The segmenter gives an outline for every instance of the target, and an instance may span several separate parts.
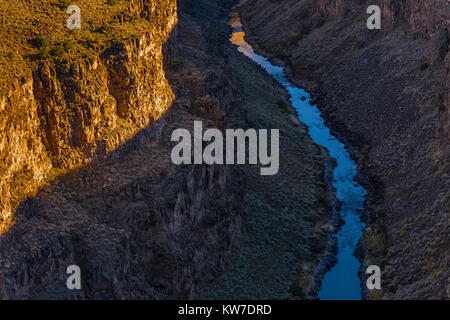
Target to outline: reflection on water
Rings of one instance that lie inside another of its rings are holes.
[[[309,104],[310,96],[306,91],[293,85],[287,78],[282,67],[272,65],[266,58],[255,53],[253,49],[245,40],[241,22],[237,12],[232,11],[230,23],[233,29],[230,41],[237,46],[238,51],[242,53],[260,65],[286,89],[290,95],[290,100],[293,106],[297,111],[299,118],[308,128],[308,132],[313,141],[327,149],[331,157],[336,158],[337,166],[334,171],[334,185],[336,189],[337,197],[342,203],[340,214],[345,222],[338,235],[338,243],[337,264],[325,275],[319,295],[319,299],[361,299],[360,280],[358,276],[358,271],[360,264],[353,254],[357,244],[361,236],[364,225],[360,220],[359,214],[364,210],[365,189],[354,180],[357,173],[356,164],[351,158],[344,145],[331,135],[329,128],[325,126],[324,121],[318,108]]]

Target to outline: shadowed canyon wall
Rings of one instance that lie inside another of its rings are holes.
[[[220,166],[174,166],[171,162],[171,132],[179,127],[191,128],[193,117],[177,102],[168,110],[175,98],[163,68],[163,46],[177,22],[177,5],[175,1],[132,1],[120,10],[119,23],[125,19],[140,19],[126,39],[117,39],[115,33],[105,46],[94,46],[85,57],[67,55],[51,57],[35,63],[35,69],[25,70],[24,81],[6,86],[2,106],[2,182],[2,233],[11,227],[0,239],[0,295],[1,299],[54,298],[102,299],[190,297],[200,283],[211,278],[216,270],[223,268],[225,257],[235,245],[240,232],[239,207],[239,176],[236,168]],[[66,286],[66,268],[74,263],[82,269],[82,290],[69,291]],[[168,58],[173,50],[166,47],[164,51]],[[95,9],[98,3],[85,3]],[[29,170],[29,175],[24,175],[23,170]]]
[[[9,130],[2,137],[9,149],[4,148],[5,163],[18,154],[22,155],[15,167],[7,164],[1,187],[10,192],[2,195],[1,201],[14,215],[14,223],[0,238],[0,299],[126,299],[209,298],[289,298],[313,296],[317,282],[315,269],[326,249],[328,236],[336,228],[329,226],[331,195],[324,182],[326,154],[308,136],[289,106],[285,93],[251,61],[241,55],[228,41],[228,28],[225,22],[233,1],[205,0],[181,0],[177,17],[175,1],[120,1],[112,7],[102,1],[79,0],[87,30],[68,32],[63,25],[49,23],[48,13],[54,10],[62,22],[66,12],[46,3],[18,2],[31,7],[44,26],[44,37],[51,35],[56,39],[48,45],[55,48],[69,38],[75,46],[62,54],[45,55],[45,48],[36,48],[35,40],[42,42],[42,36],[36,30],[24,31],[26,36],[11,39],[6,34],[4,43],[13,48],[15,41],[23,40],[15,54],[0,56],[1,67],[19,74],[24,73],[26,81],[22,85],[19,77],[14,103],[7,99],[11,117],[1,124]],[[175,129],[186,128],[192,133],[194,120],[202,120],[205,128],[280,128],[280,171],[276,176],[262,177],[258,166],[206,165],[178,166],[171,162],[171,134]],[[66,286],[68,265],[77,265],[81,268],[82,290],[69,290]],[[17,170],[28,164],[33,173],[30,178]],[[16,147],[10,139],[17,134],[22,141]],[[8,14],[16,13],[15,8],[8,7]],[[25,137],[31,147],[23,147]]]
[[[346,1],[342,0],[294,1],[249,1],[242,1],[244,24],[249,39],[255,47],[278,63],[286,65],[297,82],[313,91],[316,101],[323,111],[328,124],[337,135],[350,144],[353,157],[358,160],[361,172],[360,180],[366,185],[370,193],[364,219],[369,223],[358,254],[363,258],[362,274],[364,279],[366,265],[379,264],[382,270],[382,289],[370,292],[370,298],[449,298],[448,265],[450,257],[448,250],[449,174],[448,162],[450,101],[449,6],[446,0],[421,1],[415,0]],[[377,3],[382,9],[382,30],[368,30],[366,8]]]

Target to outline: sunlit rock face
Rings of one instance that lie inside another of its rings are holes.
[[[242,227],[240,206],[242,202],[241,181],[241,169],[236,166],[175,166],[171,160],[171,133],[177,128],[188,128],[200,116],[212,122],[221,118],[222,110],[228,110],[237,91],[222,66],[210,65],[208,70],[195,70],[191,77],[175,82],[186,69],[177,70],[169,63],[164,65],[174,92],[187,88],[186,92],[167,110],[172,94],[166,82],[159,58],[163,39],[177,20],[172,1],[136,2],[133,8],[158,7],[157,14],[150,16],[155,25],[134,40],[120,41],[104,50],[94,59],[78,63],[79,68],[60,70],[56,63],[39,65],[33,75],[34,84],[39,77],[50,83],[39,88],[62,95],[52,100],[72,108],[63,92],[68,89],[73,99],[79,99],[79,90],[90,90],[101,96],[92,98],[111,102],[92,127],[93,134],[82,129],[86,124],[68,116],[62,111],[58,114],[64,121],[78,123],[71,140],[66,132],[54,130],[54,138],[43,137],[39,139],[49,171],[57,163],[62,163],[63,168],[71,168],[82,162],[102,154],[106,150],[94,152],[99,144],[95,129],[106,138],[117,138],[109,145],[121,144],[105,157],[64,174],[38,190],[37,194],[21,202],[15,213],[15,223],[0,238],[0,299],[44,299],[49,298],[124,299],[196,297],[203,293],[203,286],[222,270],[232,249],[237,247]],[[69,290],[66,285],[68,265],[77,265],[81,268],[82,290]],[[164,47],[164,60],[169,61],[180,57],[172,53],[181,47],[171,33],[171,45]],[[92,102],[86,116],[96,112],[97,103]],[[56,128],[64,122],[51,119],[49,123]],[[43,93],[35,102],[39,114],[39,99],[46,101]],[[145,126],[159,117],[161,112],[165,112],[156,124]],[[210,42],[219,41],[219,34],[215,33],[215,38],[207,38]],[[191,58],[198,62],[202,52]],[[58,142],[69,138],[68,146]],[[100,124],[108,122],[112,123],[105,129]],[[41,125],[38,117],[36,127],[38,133]],[[210,6],[209,11],[215,12],[219,8]],[[184,32],[183,41],[191,40]],[[143,17],[153,10],[141,12]],[[73,130],[65,123],[63,129]],[[139,130],[130,140],[126,138]],[[78,80],[83,82],[85,86],[78,85]]]
[[[104,48],[90,51],[88,55],[83,55],[76,58],[54,57],[37,62],[25,70],[22,77],[5,81],[0,92],[0,234],[4,233],[12,222],[14,212],[19,202],[29,194],[33,194],[51,172],[57,173],[82,165],[115,148],[131,137],[138,131],[161,117],[170,105],[174,96],[164,74],[162,47],[177,22],[177,5],[175,0],[132,0],[124,10],[126,15],[149,21],[144,27],[126,39],[112,39]],[[93,1],[91,6],[96,6],[98,1]]]

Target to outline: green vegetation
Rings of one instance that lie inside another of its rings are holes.
[[[104,33],[110,30],[111,30],[111,25],[109,24],[103,24],[98,30],[98,32]]]
[[[69,172],[71,171],[69,169],[65,169],[53,167],[49,173],[48,180],[51,181],[59,178],[63,176]]]
[[[116,5],[118,2],[118,0],[107,0],[107,3],[112,6]]]
[[[37,42],[38,48],[42,48],[47,47],[50,45],[51,41],[49,38],[44,36],[45,35],[40,34],[37,38]]]
[[[63,47],[65,51],[68,51],[72,49],[74,45],[74,41],[70,40],[64,40],[63,43]]]
[[[63,46],[59,45],[58,45],[52,49],[50,53],[51,53],[52,56],[57,56],[62,54],[65,53],[65,50]]]
[[[50,51],[49,47],[43,47],[40,52],[39,55],[39,56],[41,59],[45,59],[49,57],[50,57]]]
[[[370,258],[369,256],[370,263],[377,261],[377,263],[384,262],[385,260],[385,251],[387,247],[386,238],[385,234],[377,224],[373,228],[364,235],[362,241],[367,247],[370,253]]]
[[[402,237],[406,235],[407,233],[407,227],[405,224],[400,231],[400,234]]]
[[[64,9],[70,6],[71,2],[70,0],[58,0],[59,6]]]

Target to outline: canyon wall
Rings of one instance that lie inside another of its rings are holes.
[[[335,19],[342,18],[353,8],[358,7],[363,3],[368,7],[368,5],[377,5],[381,8],[383,19],[383,24],[390,26],[398,25],[405,21],[412,31],[418,31],[430,36],[439,30],[446,21],[448,26],[448,5],[446,1],[398,0],[376,0],[369,3],[364,1],[332,0],[318,0],[316,1],[307,1],[306,6],[310,8],[315,12]]]
[[[449,73],[450,69],[449,38],[449,6],[446,0],[424,1],[415,0],[345,1],[290,1],[263,1],[249,0],[242,2],[241,10],[248,39],[258,50],[286,67],[296,82],[312,91],[317,103],[334,133],[351,146],[350,151],[359,164],[361,173],[359,178],[369,191],[366,214],[362,217],[368,224],[358,254],[364,262],[361,270],[363,290],[365,281],[365,267],[371,264],[380,265],[382,272],[382,290],[363,291],[371,299],[416,299],[420,298],[441,299],[449,297],[448,274],[449,254],[448,250],[449,172]],[[382,30],[367,30],[367,6],[378,3],[382,10]]]
[[[171,134],[177,127],[192,128],[193,116],[186,108],[194,98],[190,96],[171,104],[175,97],[163,71],[177,59],[178,40],[174,37],[169,45],[162,47],[177,22],[176,1],[131,1],[119,17],[120,21],[138,16],[144,20],[144,31],[136,24],[137,36],[122,40],[113,39],[103,48],[95,48],[87,56],[74,58],[68,54],[39,61],[26,74],[22,83],[12,82],[3,99],[1,123],[2,153],[1,199],[3,217],[0,244],[0,299],[95,299],[188,298],[199,294],[201,286],[224,267],[226,258],[235,247],[241,231],[240,212],[241,191],[239,170],[232,166],[174,166],[171,161]],[[210,98],[214,107],[208,115],[212,118],[220,118],[220,110],[229,108],[232,86],[224,85],[214,90],[208,88],[203,94],[221,97],[221,101]],[[66,288],[66,268],[70,265],[81,266],[83,289],[71,291]],[[227,82],[224,76],[217,82]]]
[[[75,32],[76,50],[68,54],[31,60],[32,72],[28,87],[35,102],[36,116],[33,129],[25,134],[36,144],[34,171],[41,170],[45,182],[36,192],[25,194],[23,186],[37,186],[36,182],[24,176],[22,184],[16,178],[4,185],[17,199],[2,198],[2,204],[10,201],[15,223],[0,238],[0,299],[89,299],[262,298],[302,298],[314,296],[315,268],[327,246],[331,201],[324,180],[326,154],[308,136],[304,127],[300,126],[285,94],[276,83],[228,42],[228,28],[224,22],[234,1],[206,0],[181,0],[177,20],[173,1],[131,1],[132,7],[107,6],[102,0],[79,0],[94,13],[85,19],[93,26],[88,34]],[[276,176],[266,177],[259,174],[259,166],[207,165],[178,166],[173,164],[170,157],[173,146],[171,135],[175,129],[184,128],[193,133],[193,120],[202,120],[205,128],[280,128],[280,171]],[[81,268],[82,290],[68,290],[66,269],[71,264]],[[175,21],[179,22],[164,46],[161,58],[161,45]],[[30,48],[30,55],[40,54],[36,49]],[[36,5],[35,12],[40,12],[41,6]],[[83,105],[78,110],[73,102]]]
[[[138,28],[126,39],[110,39],[110,43],[103,47],[90,47],[85,54],[75,57],[69,54],[42,59],[31,58],[30,63],[20,62],[22,68],[20,77],[12,76],[3,80],[0,95],[0,234],[4,233],[13,221],[13,214],[19,202],[36,191],[47,178],[89,162],[112,150],[134,135],[139,130],[158,119],[170,105],[174,96],[164,74],[162,47],[177,22],[176,1],[157,1],[133,0],[120,9],[119,20],[124,16],[140,17],[146,28]],[[49,6],[56,16],[67,15],[49,2],[43,3],[42,7]],[[98,1],[79,4],[83,12],[88,11],[90,6],[95,7],[99,5]],[[14,34],[18,38],[26,35],[17,30]],[[28,6],[28,2],[20,2],[19,6]],[[32,39],[13,39],[17,42]]]

